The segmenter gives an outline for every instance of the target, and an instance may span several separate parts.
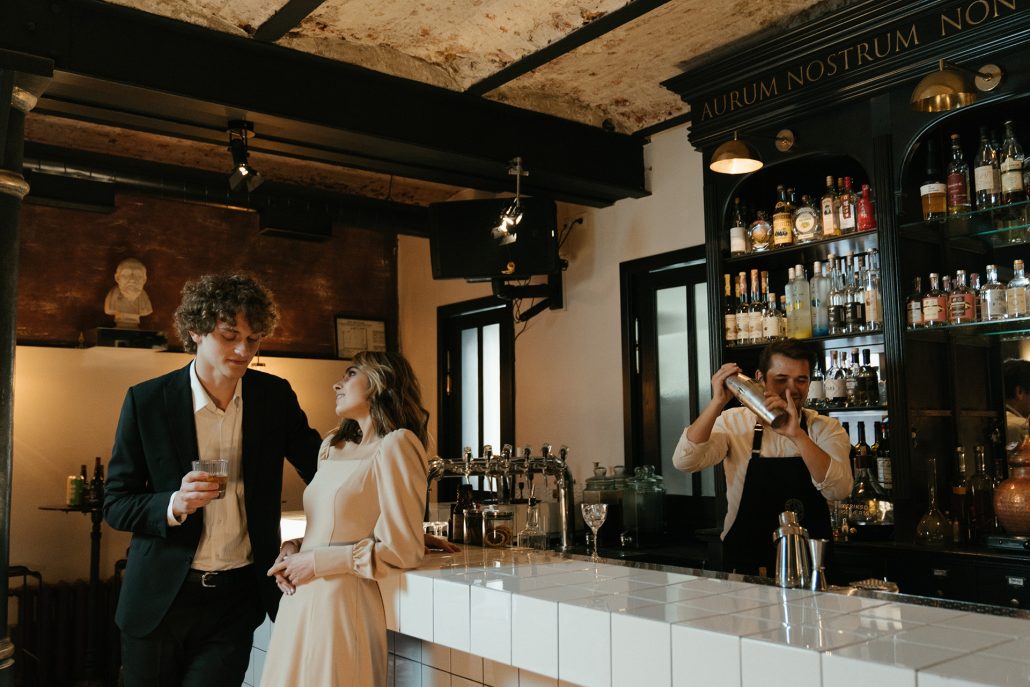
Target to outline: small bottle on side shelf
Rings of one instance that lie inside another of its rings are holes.
[[[827,406],[835,408],[845,407],[848,397],[846,381],[846,374],[843,368],[839,363],[838,355],[838,351],[835,350],[830,352],[831,360],[831,366],[824,376],[824,387],[826,402]]]
[[[818,211],[812,204],[811,198],[807,195],[802,195],[800,205],[794,210],[793,221],[794,240],[798,245],[814,241],[820,238],[820,216]]]
[[[810,286],[805,274],[803,265],[797,264],[794,269],[795,277],[792,288],[792,298],[793,302],[790,306],[793,314],[793,332],[789,335],[793,338],[804,339],[812,338],[813,333],[811,305],[812,304]]]
[[[974,183],[976,199],[976,209],[982,210],[994,207],[998,204],[1000,197],[1000,185],[998,181],[1000,174],[998,167],[998,157],[988,135],[987,127],[981,127],[979,151],[974,163]]]
[[[871,249],[868,255],[868,265],[863,278],[864,331],[880,331],[883,326],[883,313],[880,286],[880,274],[877,249]]]
[[[768,292],[766,305],[763,314],[763,338],[767,341],[772,341],[780,338],[780,320],[778,311],[776,294],[772,292]]]
[[[953,132],[950,136],[951,144],[951,158],[947,171],[947,197],[949,214],[957,214],[971,210],[969,187],[969,168],[963,157],[959,134]]]
[[[969,527],[971,543],[979,543],[984,541],[988,535],[992,533],[994,521],[993,502],[993,487],[987,472],[985,447],[979,444],[975,449],[975,470],[967,480],[967,492]]]
[[[849,252],[849,261],[851,268],[845,293],[845,308],[844,329],[845,333],[854,334],[864,331],[866,318],[865,313],[865,296],[864,289],[860,281],[863,270],[861,256],[852,257]]]
[[[969,527],[967,493],[968,494],[966,477],[967,471],[967,460],[965,448],[959,445],[955,450],[954,471],[951,482],[950,516],[952,529],[952,541],[957,544],[963,544],[969,542]]]
[[[996,265],[986,265],[987,282],[981,287],[979,296],[980,306],[980,321],[991,321],[1003,319],[1007,316],[1006,293],[1006,286],[998,281],[998,273]]]
[[[857,210],[857,227],[858,231],[871,231],[876,230],[877,225],[873,203],[871,197],[871,190],[869,184],[863,184],[861,188],[861,195],[858,201]]]
[[[955,284],[949,295],[949,323],[953,325],[975,322],[975,300],[972,291],[968,288],[965,270],[957,270]]]
[[[846,405],[849,407],[858,407],[867,405],[867,400],[865,396],[865,387],[862,383],[860,374],[859,353],[859,348],[851,348],[851,361],[847,371],[847,376],[845,382],[847,393],[847,400]]]
[[[736,317],[736,341],[737,345],[744,345],[748,343],[750,328],[750,311],[746,296],[747,292],[746,277],[746,272],[739,272],[737,278],[736,292],[737,296]]]
[[[767,219],[767,214],[760,210],[756,212],[756,218],[750,225],[748,231],[748,236],[752,252],[765,252],[770,249],[772,240],[772,228]]]
[[[829,334],[829,310],[830,280],[827,274],[827,264],[816,261],[813,267],[813,276],[810,282],[810,286],[812,301],[812,328],[813,336],[825,336]]]
[[[101,462],[101,458],[98,455],[95,459],[95,464],[92,478],[89,483],[86,500],[88,505],[95,507],[99,507],[103,503],[105,486],[104,475],[104,469]]]
[[[731,288],[731,275],[727,273],[723,275],[724,285],[724,302],[723,313],[724,335],[724,343],[728,345],[732,345],[736,344],[737,337],[736,318],[736,303]]]
[[[837,193],[832,176],[826,176],[826,192],[822,197],[820,202],[822,235],[827,238],[841,235],[838,213],[837,210],[839,202]]]
[[[1024,275],[1024,265],[1023,260],[1017,259],[1013,263],[1014,276],[1008,283],[1006,289],[1006,312],[1008,318],[1024,317],[1028,315],[1028,296],[1027,291],[1030,286],[1030,281]]]
[[[865,405],[873,406],[880,404],[879,391],[879,382],[877,368],[871,364],[871,350],[867,348],[862,350],[862,364],[859,369],[859,385],[862,389],[862,394]]]
[[[1002,145],[1000,162],[999,166],[1001,177],[1001,202],[1005,204],[1020,203],[1026,200],[1026,191],[1023,184],[1023,173],[1024,157],[1022,149],[1016,137],[1013,120],[1005,121],[1005,138]]]
[[[734,208],[731,225],[729,230],[730,250],[730,256],[740,256],[749,253],[748,245],[747,226],[744,209],[741,199],[738,197],[734,199]]]
[[[877,480],[887,493],[893,490],[892,473],[892,467],[890,455],[889,423],[886,418],[881,422],[874,423],[877,432],[875,442],[872,447],[876,462]]]
[[[933,137],[926,140],[926,160],[924,180],[920,186],[920,192],[923,216],[923,220],[927,222],[940,220],[944,219],[947,213],[947,187],[942,178],[938,159],[936,141]]]
[[[923,326],[922,300],[923,296],[920,277],[913,277],[913,290],[906,299],[906,323],[909,328],[919,328]]]
[[[829,296],[828,315],[828,329],[830,335],[839,335],[845,333],[846,301],[846,290],[842,265],[842,261],[835,261],[832,267],[831,278],[831,288]]]
[[[844,177],[844,188],[840,195],[839,204],[840,229],[842,234],[847,234],[854,233],[857,229],[856,204],[856,198],[852,188],[852,177]]]
[[[929,273],[930,289],[922,296],[922,311],[923,327],[935,327],[947,325],[948,302],[945,293],[940,290],[940,278],[938,273]]]
[[[777,186],[778,199],[775,205],[772,217],[772,243],[774,248],[788,246],[794,244],[793,231],[793,208],[790,203],[784,185]]]
[[[763,342],[763,322],[764,302],[760,295],[759,276],[759,269],[750,269],[750,298],[748,320],[748,343],[754,344]]]
[[[825,377],[823,373],[821,361],[817,361],[815,367],[812,371],[809,387],[807,402],[809,406],[818,409],[825,407],[826,403],[825,382]]]

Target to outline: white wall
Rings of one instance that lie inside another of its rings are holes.
[[[101,456],[106,469],[124,393],[130,385],[181,367],[191,359],[191,355],[122,348],[99,348],[79,349],[20,347],[16,349],[14,403],[14,462],[13,467],[10,563],[39,570],[47,583],[89,577],[90,524],[88,515],[39,510],[40,505],[60,505],[65,498],[65,476],[78,473],[81,464],[86,463],[90,476],[95,456]],[[342,376],[346,361],[263,358],[263,370],[289,379],[312,426],[325,433],[337,424],[330,385]],[[101,577],[112,576],[116,560],[124,557],[130,536],[102,526]],[[288,481],[284,489],[285,509],[301,509],[302,484],[291,467],[284,469]]]
[[[651,195],[641,199],[626,199],[604,209],[563,208],[564,221],[582,215],[584,223],[575,227],[561,254],[571,263],[565,277],[565,309],[560,311],[546,311],[534,318],[516,342],[516,444],[538,446],[546,442],[569,445],[575,479],[585,479],[594,460],[606,465],[624,464],[623,413],[619,287],[619,266],[622,262],[703,243],[702,158],[687,141],[686,129],[681,127],[656,135],[645,151]],[[402,350],[416,369],[436,423],[436,312],[438,306],[489,295],[489,286],[452,280],[433,281],[430,273],[428,240],[403,236],[399,248],[400,338]]]

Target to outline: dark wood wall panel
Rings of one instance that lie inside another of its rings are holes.
[[[396,330],[396,236],[391,233],[334,226],[334,236],[323,243],[260,235],[257,214],[133,193],[119,193],[114,213],[104,214],[27,204],[22,208],[17,314],[18,343],[75,345],[81,332],[114,323],[103,311],[103,300],[114,283],[114,269],[124,257],[137,257],[148,267],[147,291],[155,311],[143,320],[142,328],[165,331],[172,346],[180,346],[171,322],[184,281],[206,273],[244,269],[259,276],[274,292],[283,314],[280,326],[263,346],[264,351],[330,357],[334,355],[334,314],[339,313],[386,320],[392,346]]]

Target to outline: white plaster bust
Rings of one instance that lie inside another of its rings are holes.
[[[146,267],[137,258],[127,258],[118,264],[115,274],[116,285],[107,294],[104,305],[105,313],[113,316],[116,328],[139,329],[140,318],[153,312],[150,300],[143,287],[147,279]]]

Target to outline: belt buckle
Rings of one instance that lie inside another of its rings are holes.
[[[217,588],[217,580],[218,572],[214,571],[203,572],[201,579],[201,586],[204,588]]]

